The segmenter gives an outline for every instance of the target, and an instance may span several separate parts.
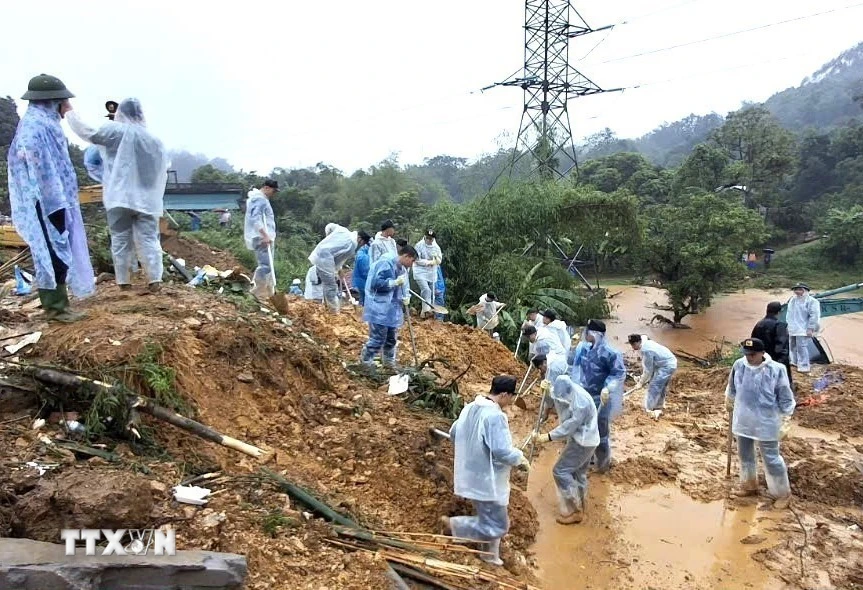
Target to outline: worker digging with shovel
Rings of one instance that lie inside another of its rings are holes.
[[[252,294],[261,301],[265,301],[275,294],[275,270],[273,266],[273,253],[272,249],[276,238],[276,229],[274,215],[270,200],[278,191],[278,183],[274,180],[266,180],[260,188],[252,188],[248,193],[244,229],[244,237],[247,248],[255,253],[257,264],[253,277],[253,283]]]
[[[566,525],[583,522],[588,482],[588,472],[590,464],[600,440],[597,416],[609,400],[610,395],[607,391],[602,396],[600,408],[597,409],[590,394],[566,374],[568,365],[560,359],[554,359],[549,363],[545,355],[540,354],[533,359],[532,364],[544,378],[540,387],[542,398],[536,426],[526,442],[531,446],[527,459],[532,460],[536,446],[563,440],[565,445],[552,471],[558,492],[559,504],[559,515],[556,522]],[[541,427],[548,419],[552,406],[558,418],[559,426],[547,432],[542,432]]]

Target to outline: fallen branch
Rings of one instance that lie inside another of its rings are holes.
[[[176,426],[203,438],[254,457],[260,457],[264,455],[264,451],[257,447],[222,434],[201,423],[183,416],[156,404],[151,400],[142,396],[131,393],[121,387],[86,378],[81,376],[56,370],[24,365],[20,365],[23,372],[45,383],[77,389],[87,386],[96,387],[115,394],[125,395],[128,399],[132,408],[145,412],[156,418]]]
[[[789,503],[789,508],[797,520],[798,523],[804,534],[804,541],[799,549],[800,581],[802,582],[805,576],[804,556],[804,552],[808,544],[808,532],[802,521],[802,520],[798,512]]]
[[[71,441],[65,440],[55,440],[54,444],[59,447],[72,451],[72,452],[86,455],[94,457],[98,457],[110,462],[117,462],[121,460],[120,456],[113,453]]]

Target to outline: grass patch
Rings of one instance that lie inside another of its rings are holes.
[[[762,267],[757,270],[757,275],[750,282],[749,287],[764,289],[786,289],[798,282],[805,282],[815,291],[819,291],[836,288],[863,281],[863,264],[852,267],[841,267],[825,258],[821,242],[813,242],[777,252],[769,270],[766,273]]]
[[[138,369],[146,384],[152,392],[159,404],[187,416],[191,416],[191,409],[187,402],[176,390],[176,371],[171,367],[162,364],[164,350],[160,344],[149,342],[144,347],[133,362],[133,366]]]
[[[261,520],[261,526],[263,531],[272,538],[276,538],[281,528],[287,528],[292,529],[300,526],[298,520],[284,515],[281,510],[276,509],[263,516]]]

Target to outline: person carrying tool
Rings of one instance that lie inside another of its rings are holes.
[[[365,304],[363,312],[363,320],[369,324],[369,338],[362,350],[360,359],[363,364],[371,365],[378,353],[382,351],[383,365],[394,369],[396,365],[398,331],[402,325],[409,301],[405,281],[407,276],[404,271],[412,266],[417,258],[417,252],[413,247],[405,246],[400,250],[399,255],[385,254],[372,264],[366,285]]]
[[[543,380],[540,384],[540,391],[544,394],[551,389],[552,384],[556,382],[557,377],[566,374],[568,368],[564,359],[559,356],[553,356],[550,358],[544,353],[540,353],[535,355],[531,361],[532,366],[537,369],[540,376]],[[545,416],[542,421],[545,421]]]
[[[364,305],[366,283],[370,267],[370,251],[369,240],[363,239],[357,251],[356,256],[355,263],[352,275],[352,285],[358,292],[358,300],[360,305]]]
[[[791,492],[786,463],[780,453],[779,441],[788,435],[796,402],[788,381],[786,371],[782,365],[772,360],[766,352],[764,343],[756,338],[750,338],[741,343],[744,356],[733,363],[725,393],[727,410],[733,413],[731,431],[737,437],[739,458],[741,463],[740,488],[734,495],[741,496],[754,496],[758,494],[757,468],[755,448],[757,442],[763,462],[768,491],[774,502],[774,507],[784,509],[791,503]]]
[[[542,312],[542,323],[545,329],[552,331],[560,340],[566,354],[568,354],[571,347],[571,338],[566,323],[558,319],[557,314],[553,309],[548,309]]]
[[[535,432],[532,437],[534,444],[539,445],[561,440],[566,441],[566,445],[560,455],[552,471],[557,488],[559,500],[559,515],[556,520],[560,525],[579,523],[583,521],[588,481],[587,472],[600,440],[598,428],[597,409],[591,397],[585,389],[571,380],[569,376],[561,373],[553,382],[553,386],[547,387],[542,395],[549,395],[558,418],[559,426],[548,432]],[[602,404],[607,403],[607,397]],[[545,407],[550,409],[550,404]]]
[[[666,347],[656,342],[636,334],[631,334],[627,339],[633,350],[640,351],[642,362],[642,375],[637,381],[635,389],[640,389],[649,383],[649,388],[644,398],[644,409],[657,420],[661,415],[670,381],[677,368],[677,360],[674,354]]]
[[[47,320],[71,323],[82,318],[84,314],[71,311],[67,288],[77,297],[87,297],[95,292],[95,283],[79,201],[77,179],[69,154],[68,143],[61,126],[61,120],[72,108],[68,100],[74,96],[58,78],[44,74],[31,79],[22,100],[30,101],[8,150],[8,185],[12,220],[17,232],[29,246],[35,270],[35,284]]]
[[[113,120],[95,129],[84,123],[74,110],[68,113],[68,121],[73,131],[84,140],[105,148],[103,180],[103,200],[109,228],[116,283],[122,289],[131,289],[131,270],[137,257],[146,273],[150,292],[155,293],[161,290],[163,274],[163,256],[159,236],[159,220],[164,210],[163,201],[170,161],[167,150],[161,141],[149,132],[140,101],[135,98],[126,98],[120,102]]]
[[[523,453],[513,445],[507,417],[503,409],[514,401],[517,382],[513,376],[496,376],[492,381],[489,394],[479,396],[463,408],[458,418],[450,427],[450,436],[454,446],[454,494],[472,502],[476,516],[441,517],[445,534],[485,543],[485,550],[492,555],[480,557],[485,561],[495,565],[503,565],[500,555],[500,541],[509,528],[508,508],[510,492],[510,469],[519,465],[529,470],[529,464]]]
[[[497,301],[496,296],[492,291],[481,296],[477,305],[472,307],[469,311],[473,310],[476,315],[477,324],[477,328],[482,329],[491,337],[499,323],[499,311],[503,308],[505,304]]]
[[[415,248],[419,256],[413,268],[413,276],[420,288],[420,295],[427,301],[433,303],[435,283],[437,279],[436,269],[442,264],[442,251],[437,243],[434,230],[430,228],[425,231],[423,239],[416,243]],[[427,303],[423,302],[420,317],[424,319],[432,314],[432,309]]]
[[[339,286],[337,282],[342,275],[342,267],[353,257],[360,243],[366,243],[370,237],[364,231],[353,232],[342,226],[335,224],[329,224],[326,237],[318,243],[307,259],[315,266],[317,275],[322,287],[324,302],[329,310],[336,313],[340,310]]]
[[[529,325],[522,330],[522,334],[533,347],[533,355],[545,354],[549,357],[558,357],[566,359],[566,353],[557,335],[544,327],[538,328],[532,325]]]
[[[581,385],[587,390],[599,410],[598,425],[600,441],[595,454],[597,470],[602,473],[607,471],[611,466],[612,453],[611,444],[611,420],[618,411],[622,402],[623,385],[626,375],[626,370],[622,354],[607,341],[605,324],[601,321],[592,319],[587,322],[584,338],[591,346],[579,361],[579,368],[581,375]],[[602,404],[603,398],[611,401]]]
[[[279,190],[277,180],[266,180],[260,188],[253,188],[249,191],[246,206],[244,229],[244,236],[246,247],[255,252],[257,266],[253,276],[254,288],[251,294],[260,299],[267,299],[275,290],[275,285],[272,280],[273,270],[270,266],[270,250],[273,246],[276,236],[276,230],[274,214],[270,200]]]
[[[799,373],[810,373],[810,360],[809,345],[812,337],[817,335],[820,328],[820,302],[809,294],[810,289],[805,283],[797,283],[792,289],[794,296],[788,301],[786,317],[790,339],[789,347],[790,355],[790,364],[795,365]]]
[[[790,387],[794,390],[793,378],[790,366],[789,351],[789,341],[788,324],[778,318],[782,305],[778,300],[767,304],[766,316],[758,322],[752,330],[751,337],[761,340],[765,346],[765,350],[773,360],[785,366]]]

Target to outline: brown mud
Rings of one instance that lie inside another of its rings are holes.
[[[119,380],[142,393],[154,394],[142,372],[134,369],[142,354],[156,345],[160,364],[175,371],[176,392],[193,407],[197,419],[222,432],[270,451],[265,466],[312,490],[332,506],[372,529],[436,533],[441,515],[463,513],[470,508],[452,495],[452,451],[449,443],[430,440],[429,427],[448,428],[446,419],[413,409],[367,379],[351,374],[345,366],[355,362],[366,331],[351,309],[332,317],[318,305],[293,299],[288,323],[211,294],[168,284],[159,295],[147,294],[143,285],[122,293],[111,283],[101,285],[95,298],[77,304],[89,316],[73,325],[39,325],[37,312],[27,323],[5,326],[10,330],[42,329],[43,338],[25,360],[61,366],[104,380]],[[26,419],[0,425],[0,442],[5,448],[0,486],[0,533],[57,541],[64,525],[99,528],[171,524],[176,528],[178,548],[200,548],[245,554],[249,562],[248,588],[386,588],[385,563],[372,555],[347,553],[324,542],[331,534],[324,522],[307,516],[283,494],[257,478],[258,461],[144,417],[144,425],[151,428],[163,460],[134,453],[130,444],[102,439],[121,459],[112,465],[100,458],[87,459],[45,444],[38,436],[64,436],[57,424],[35,432],[29,428],[38,406],[35,396],[4,390],[0,399],[0,422],[25,415]],[[442,383],[466,372],[460,390],[467,399],[486,390],[496,367],[518,370],[511,352],[484,335],[461,327],[415,322],[420,359],[438,358]],[[510,511],[512,527],[502,549],[509,571],[527,581],[532,579],[524,554],[537,531],[536,513],[522,492],[514,489]],[[186,476],[217,470],[231,475],[204,509],[173,503],[169,489]],[[115,496],[95,495],[99,510],[81,500],[94,488],[115,490]],[[404,365],[412,362],[406,328],[398,358]],[[24,462],[58,463],[41,477]],[[127,511],[124,498],[137,498]],[[477,563],[475,559],[455,556],[451,559]]]

